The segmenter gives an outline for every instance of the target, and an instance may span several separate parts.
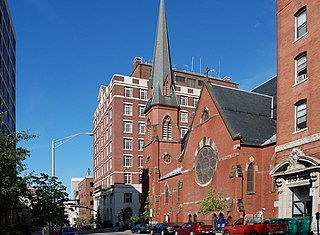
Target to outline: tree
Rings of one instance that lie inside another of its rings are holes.
[[[23,131],[19,132],[13,133],[6,135],[0,135],[0,230],[2,234],[6,234],[7,230],[9,234],[10,228],[8,218],[8,212],[19,209],[21,206],[20,200],[27,194],[27,182],[30,176],[29,174],[23,175],[23,172],[27,169],[23,163],[23,162],[30,154],[29,150],[21,147],[17,147],[17,144],[21,141],[27,141],[36,136],[34,135],[30,135]]]
[[[200,209],[200,213],[206,215],[213,212],[221,211],[225,208],[226,204],[226,200],[222,197],[222,193],[218,192],[217,192],[212,188],[208,190],[207,191],[207,196],[200,202],[201,206]]]
[[[48,223],[52,225],[54,224],[58,224],[62,225],[68,222],[67,218],[64,212],[64,203],[68,201],[68,194],[65,192],[66,188],[62,183],[57,181],[57,177],[52,177],[41,172],[40,176],[32,176],[30,181],[30,185],[35,189],[29,193],[28,197],[30,204],[32,215],[34,220],[38,226],[44,226]]]
[[[144,220],[148,220],[152,217],[151,214],[152,216],[150,209],[152,209],[152,205],[150,203],[148,198],[147,197],[145,204],[143,214],[143,218]]]

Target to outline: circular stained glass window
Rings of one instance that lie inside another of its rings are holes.
[[[197,182],[201,185],[205,185],[209,183],[214,175],[217,165],[217,153],[215,149],[214,149],[210,146],[204,146],[199,152],[196,158],[195,163],[195,177]]]

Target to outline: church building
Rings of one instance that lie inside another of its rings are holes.
[[[275,87],[276,77],[251,92],[241,90],[227,85],[217,84],[214,80],[206,79],[202,88],[197,106],[188,133],[181,139],[179,132],[180,121],[179,116],[180,104],[177,98],[172,71],[167,27],[164,0],[161,0],[151,79],[149,89],[149,98],[145,110],[146,125],[144,153],[144,175],[146,184],[143,188],[144,197],[148,197],[151,223],[166,221],[181,223],[188,221],[202,221],[212,223],[212,215],[203,215],[199,213],[200,206],[199,202],[205,198],[209,189],[213,189],[221,194],[227,203],[224,214],[229,215],[236,219],[247,213],[256,213],[265,207],[265,217],[276,217],[278,212],[274,210],[274,203],[277,193],[273,178],[269,173],[274,166],[276,137],[275,107],[274,102],[276,94],[268,94],[269,86]]]

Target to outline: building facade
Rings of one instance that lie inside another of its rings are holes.
[[[92,176],[90,175],[90,171],[88,168],[88,173],[86,177],[80,182],[78,186],[79,190],[79,218],[82,219],[86,219],[90,220],[95,218],[94,205],[93,198],[94,184],[94,180]],[[87,221],[88,225],[91,222]]]
[[[1,104],[0,109],[1,114],[4,121],[1,125],[0,130],[2,134],[7,134],[16,131],[16,37],[13,22],[11,18],[7,0],[0,0],[0,33],[1,31],[0,40],[1,45],[0,56],[1,69],[0,73],[1,75],[0,84],[0,100]]]
[[[269,174],[274,156],[276,126],[274,113],[273,94],[268,94],[268,87],[276,82],[275,78],[257,88],[254,92],[242,91],[227,83],[220,84],[215,80],[205,79],[200,93],[200,97],[187,134],[181,140],[179,129],[181,120],[180,115],[183,103],[177,96],[173,72],[171,66],[164,1],[161,0],[157,34],[150,86],[149,99],[145,108],[146,124],[144,155],[144,182],[148,182],[144,192],[148,199],[150,211],[150,219],[152,223],[166,221],[180,223],[200,220],[211,224],[213,215],[206,215],[200,214],[200,203],[212,188],[220,193],[227,202],[226,208],[222,211],[215,211],[216,214],[222,212],[236,219],[247,213],[254,214],[266,207],[265,216],[274,217],[273,205],[276,195],[273,185],[273,179]]]
[[[313,1],[303,0],[299,1],[285,0],[277,0],[277,40],[278,76],[277,87],[278,95],[277,110],[278,114],[277,127],[277,145],[275,151],[276,156],[275,161],[277,164],[271,172],[271,174],[275,179],[277,187],[278,195],[274,205],[279,217],[289,217],[312,216],[313,219],[311,227],[315,232],[316,226],[315,214],[319,209],[319,185],[320,141],[320,124],[318,120],[318,110],[320,82],[319,76],[320,68],[319,56],[320,38],[319,40],[320,33],[318,29],[320,24],[320,13],[318,10],[320,6],[320,1]]]

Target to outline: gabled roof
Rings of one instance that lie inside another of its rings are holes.
[[[275,122],[272,118],[272,97],[251,92],[244,91],[237,89],[220,86],[208,82],[206,85],[210,94],[222,117],[233,139],[241,139],[241,143],[251,145],[260,146],[273,136],[276,132],[276,126]]]

